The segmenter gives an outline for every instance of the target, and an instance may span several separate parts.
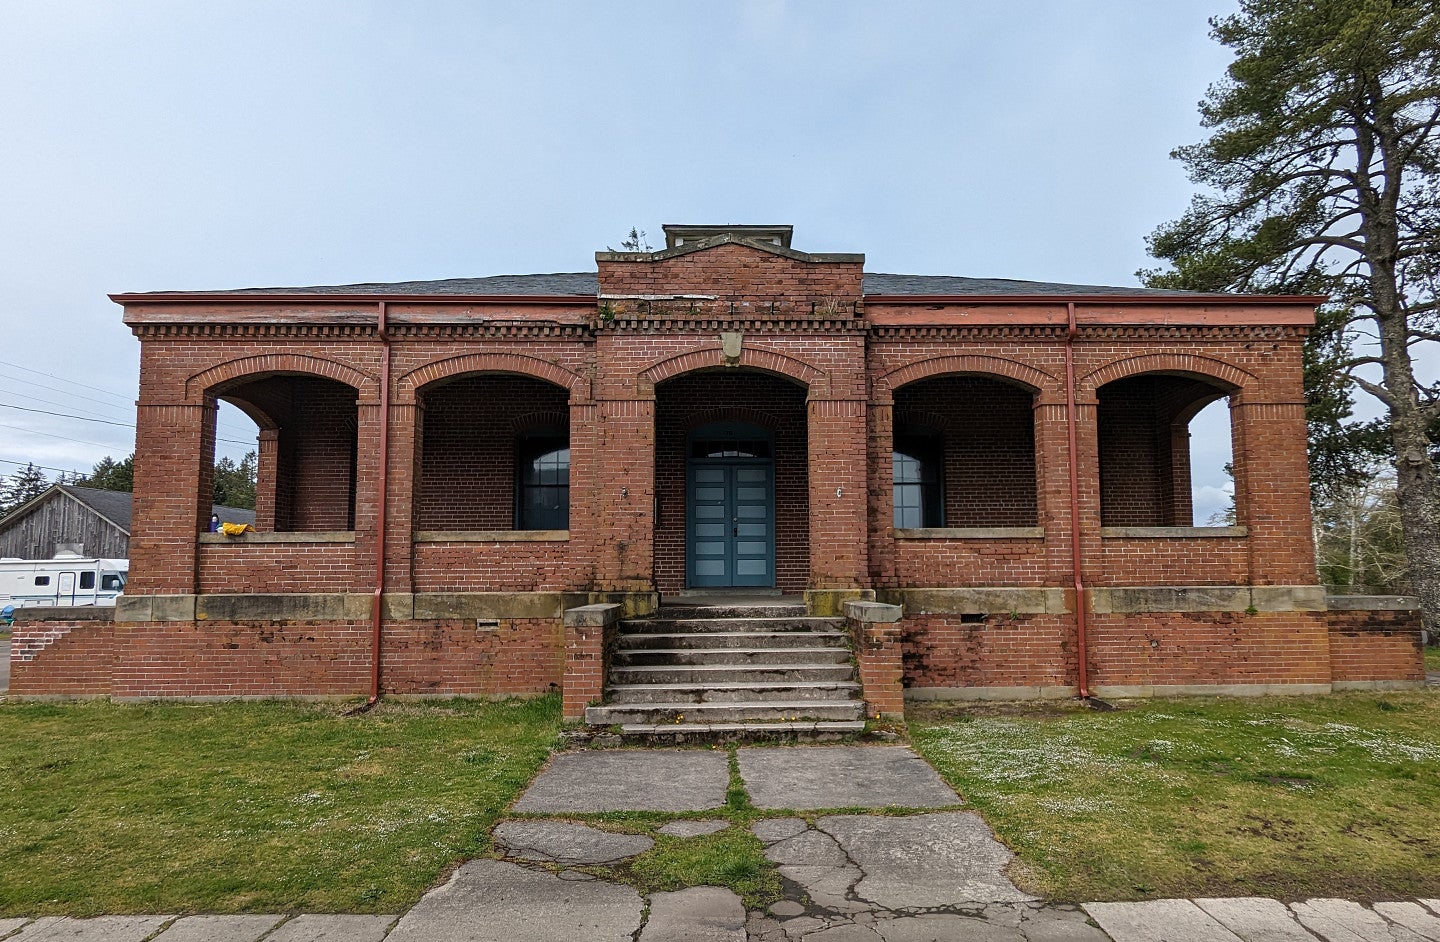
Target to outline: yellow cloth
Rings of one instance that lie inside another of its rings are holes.
[[[219,531],[227,536],[232,537],[238,536],[246,532],[254,532],[254,528],[248,524],[241,524],[226,522],[219,524]]]

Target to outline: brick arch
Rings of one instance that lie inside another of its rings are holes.
[[[536,427],[551,426],[568,430],[570,426],[570,417],[568,412],[549,410],[534,410],[514,417],[510,422],[511,432],[518,435]]]
[[[373,402],[378,400],[378,386],[374,378],[345,364],[329,359],[299,354],[277,353],[240,358],[223,363],[193,375],[186,382],[187,400],[204,394],[217,394],[222,391],[218,387],[238,385],[240,381],[281,374],[318,376],[336,381],[355,389],[361,402]]]
[[[774,414],[750,407],[740,407],[732,408],[718,407],[690,414],[685,421],[685,435],[689,435],[696,429],[712,423],[734,422],[754,425],[773,433],[782,419]]]
[[[1093,401],[1099,388],[1117,380],[1145,373],[1164,373],[1188,375],[1217,384],[1230,392],[1242,391],[1258,382],[1253,375],[1227,362],[1194,354],[1155,353],[1133,357],[1108,363],[1080,377],[1077,381],[1077,396]]]
[[[774,351],[742,347],[738,366],[786,377],[814,392],[826,379],[825,373],[809,364]],[[642,385],[652,386],[685,373],[706,369],[721,368],[728,365],[720,347],[716,346],[679,354],[653,364],[638,375]]]
[[[876,385],[876,401],[892,402],[894,390],[921,380],[949,374],[967,374],[1007,381],[1012,385],[1020,385],[1033,394],[1038,394],[1054,382],[1054,377],[1038,369],[1012,360],[982,355],[948,355],[920,360],[892,370],[880,377]]]
[[[504,373],[521,375],[545,381],[570,391],[573,398],[584,400],[589,399],[589,384],[586,378],[546,360],[522,354],[493,352],[468,354],[431,362],[408,372],[400,377],[397,384],[396,401],[402,404],[414,403],[417,390],[438,381],[467,374],[490,373]]]

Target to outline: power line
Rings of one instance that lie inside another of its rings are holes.
[[[25,433],[40,435],[68,442],[91,445],[109,450],[117,448],[114,444],[107,444],[86,440],[77,439],[4,423],[0,423],[0,427],[7,428]]]
[[[99,404],[109,409],[117,409],[128,414],[132,414],[133,402],[128,400],[124,406],[113,404],[96,398],[73,393],[55,386],[25,380],[23,384],[56,392],[69,397]],[[0,389],[7,394],[24,396],[28,401],[44,403],[61,407],[95,414],[95,410],[87,410],[69,403],[59,402],[35,396],[27,390]],[[220,422],[221,427],[236,433],[246,434],[247,428],[230,423]],[[7,378],[0,375],[0,383],[4,383]]]
[[[0,458],[0,463],[14,465],[24,467],[33,467],[40,470],[53,471],[62,474],[83,477],[88,476],[91,472],[83,472],[76,469],[64,469],[41,465],[30,461],[19,461],[11,459]]]
[[[4,360],[0,360],[0,365],[6,366],[26,372],[54,379],[73,385],[99,392],[129,402],[133,402],[133,397],[121,394],[99,387],[72,380],[53,374],[40,371]]]
[[[0,402],[0,408],[7,408],[27,412],[63,418],[135,429],[135,423],[125,423],[99,418],[94,418],[31,408]],[[250,445],[250,441],[217,438],[217,441],[240,445]],[[35,430],[21,429],[23,431],[33,431]],[[46,434],[41,431],[36,434]],[[5,427],[18,428],[13,426]]]

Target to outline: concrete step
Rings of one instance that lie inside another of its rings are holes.
[[[851,652],[845,647],[777,647],[672,648],[656,647],[620,649],[614,652],[612,663],[616,666],[713,665],[721,664],[739,667],[750,665],[851,664]]]
[[[723,617],[671,617],[658,616],[623,620],[618,627],[621,634],[644,633],[734,632],[738,630],[777,632],[840,631],[845,627],[845,619],[802,616],[729,618]]]
[[[676,745],[709,743],[760,742],[772,740],[807,742],[825,742],[841,740],[863,734],[865,727],[864,720],[821,720],[817,721],[801,721],[710,723],[628,723],[620,725],[620,733],[626,743],[653,745]]]
[[[863,701],[798,701],[743,702],[727,701],[705,703],[661,702],[638,704],[609,704],[587,707],[586,724],[597,726],[633,724],[652,726],[686,723],[701,725],[733,723],[843,721],[848,722],[863,722],[865,707]]]
[[[851,663],[817,663],[810,661],[796,664],[750,664],[746,665],[718,664],[611,666],[610,680],[617,685],[636,684],[714,684],[718,683],[767,684],[786,682],[816,682],[849,680],[855,674]]]
[[[780,616],[805,616],[808,610],[803,601],[780,601],[748,600],[731,604],[711,602],[698,602],[690,605],[682,601],[665,601],[658,607],[658,614],[662,617],[675,617],[688,618],[705,617],[735,619],[740,618]]]
[[[630,633],[617,636],[617,651],[637,649],[714,649],[733,648],[750,649],[773,648],[789,649],[802,647],[825,648],[845,648],[849,636],[843,632],[827,631],[753,631],[731,630],[725,631],[682,633]]]
[[[697,703],[730,702],[764,702],[829,701],[834,702],[859,701],[861,686],[853,681],[840,681],[783,681],[760,683],[731,682],[612,684],[607,689],[605,701],[609,704],[648,704],[674,702]]]

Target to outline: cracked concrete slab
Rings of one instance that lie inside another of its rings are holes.
[[[417,905],[402,917],[389,936],[387,942],[553,942],[557,939],[583,939],[589,942],[630,942],[641,924],[642,900],[634,889],[602,880],[568,881],[546,872],[537,872],[503,861],[475,860],[462,865],[446,884],[425,894]]]
[[[793,837],[809,829],[809,825],[805,820],[798,818],[776,818],[756,820],[751,826],[752,833],[764,843],[771,843]]]
[[[1030,906],[1023,911],[1020,927],[1028,942],[1110,942],[1109,937],[1089,922],[1085,914],[1075,907],[1064,906],[1058,907],[1051,906],[1039,907]]]
[[[730,826],[730,822],[723,820],[681,820],[667,823],[656,830],[660,833],[668,836],[686,838],[704,836],[720,832]]]
[[[279,914],[263,915],[197,915],[180,918],[156,937],[154,942],[256,942],[285,918]]]
[[[1163,926],[1163,938],[1168,942],[1244,942],[1192,902],[1185,899],[1165,899],[1138,902],[1104,903],[1086,903],[1083,908],[1115,942],[1156,942],[1158,930]]]
[[[981,918],[950,914],[928,914],[877,921],[873,928],[885,942],[934,942],[938,940],[964,940],[968,942],[1026,942],[1025,936],[1017,929],[998,925]]]
[[[962,801],[931,766],[906,746],[798,746],[792,747],[743,748],[738,750],[739,771],[753,803],[758,808],[801,810],[904,807],[931,808],[958,806]]]
[[[1304,926],[1328,942],[1414,942],[1424,942],[1423,937],[1400,926],[1392,926],[1379,915],[1355,902],[1339,899],[1318,898],[1292,904],[1291,909]]]
[[[824,817],[817,826],[836,839],[849,858],[865,873],[854,889],[855,895],[889,909],[946,907],[995,902],[1019,902],[1033,899],[1015,887],[1003,871],[1013,857],[978,816],[968,812],[944,812],[901,817],[862,815]]]
[[[6,942],[100,942],[142,942],[176,917],[172,915],[152,916],[105,916],[81,919],[66,917],[46,917],[36,920]]]
[[[304,914],[284,923],[272,935],[265,937],[265,942],[381,942],[397,917],[392,915],[323,914]]]
[[[28,918],[22,917],[18,918],[6,918],[0,919],[0,938],[2,938],[18,929],[29,921]],[[8,656],[4,651],[0,651],[0,655]],[[9,645],[7,640],[4,645]]]
[[[746,942],[746,912],[742,901],[735,893],[727,889],[709,886],[699,886],[672,892],[654,893],[650,899],[650,914],[638,942]]]
[[[723,806],[729,782],[728,756],[724,752],[689,750],[613,750],[558,753],[513,806],[515,811],[546,813],[622,811],[629,810],[683,812],[707,810]]]
[[[501,822],[494,830],[494,837],[507,856],[538,862],[593,865],[613,863],[644,853],[654,846],[654,840],[647,836],[609,832],[581,824],[563,821],[516,820]]]
[[[810,866],[846,866],[851,862],[832,836],[825,833],[808,829],[792,837],[770,844],[764,851],[765,858],[775,863]]]
[[[1440,942],[1440,918],[1417,903],[1409,902],[1375,902],[1371,907],[1375,912],[1391,922],[1403,927],[1432,942]]]
[[[778,868],[781,877],[801,887],[814,908],[839,913],[855,913],[872,909],[871,903],[849,899],[850,891],[863,875],[859,868],[847,864],[842,866],[783,865]]]
[[[1253,897],[1235,898],[1198,898],[1192,901],[1213,918],[1242,939],[1275,942],[1314,942],[1314,936],[1302,927],[1293,914],[1284,904],[1272,899]]]

